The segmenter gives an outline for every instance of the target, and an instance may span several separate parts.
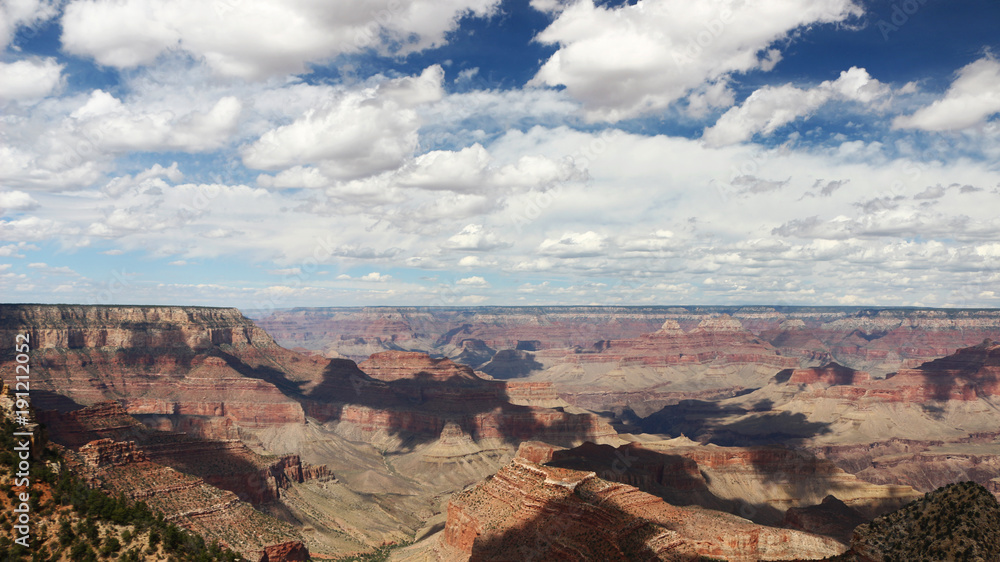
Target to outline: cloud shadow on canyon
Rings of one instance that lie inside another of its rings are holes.
[[[724,407],[715,402],[698,400],[682,400],[678,404],[667,406],[644,418],[634,418],[636,423],[645,433],[664,434],[676,436],[683,435],[695,441],[723,446],[794,445],[806,439],[831,432],[830,423],[809,421],[804,414],[772,410],[774,404],[769,400],[760,400],[749,408],[737,407]]]
[[[61,445],[77,451],[83,446],[101,439],[109,439],[118,443],[133,442],[144,459],[202,479],[208,484],[234,493],[239,499],[258,505],[277,499],[277,489],[290,479],[277,459],[258,456],[242,444],[194,437],[181,433],[150,428],[136,420],[152,422],[173,421],[174,416],[148,415],[131,416],[122,412],[119,419],[101,417],[93,418],[78,410],[70,413],[47,411],[39,412],[39,420],[46,426],[49,439]],[[98,460],[98,466],[112,466],[115,462]]]
[[[447,424],[452,422],[473,439],[495,438],[515,446],[524,440],[541,439],[560,445],[569,445],[589,438],[592,428],[589,416],[567,413],[557,410],[512,404],[507,395],[505,383],[456,374],[444,380],[438,375],[422,371],[397,380],[387,381],[376,379],[363,372],[353,360],[332,358],[322,370],[320,380],[310,387],[306,382],[290,380],[284,371],[270,366],[250,366],[234,355],[221,353],[231,367],[245,376],[262,380],[272,384],[284,394],[301,404],[306,415],[322,423],[349,419],[361,426],[380,427],[401,440],[399,452],[411,451],[421,445],[436,441]]]
[[[659,533],[659,527],[685,534],[682,516],[668,506],[659,517],[649,500],[639,500],[640,513],[654,514],[651,519],[641,519],[621,509],[617,503],[627,496],[618,492],[611,493],[615,500],[605,501],[592,497],[593,489],[581,491],[582,485],[576,485],[567,497],[559,493],[547,493],[543,502],[530,508],[515,506],[529,514],[512,528],[496,536],[476,537],[472,545],[472,560],[565,560],[583,558],[602,560],[621,559],[652,560],[658,558],[643,541]],[[708,489],[708,477],[695,461],[684,456],[627,445],[617,448],[606,445],[587,444],[571,450],[555,451],[547,466],[593,473],[605,480],[625,484],[662,499],[671,506],[708,509],[732,514],[762,525],[781,528],[785,513],[773,505],[718,497]],[[632,529],[636,531],[614,540],[614,529]],[[726,524],[713,517],[709,521],[724,526],[711,529],[713,533],[721,532]],[[754,465],[754,469],[767,481],[764,466]],[[810,479],[808,472],[796,476],[804,483]],[[826,536],[843,541],[843,533],[833,533]],[[802,462],[816,461],[814,457],[803,453]],[[756,532],[743,528],[748,538]]]

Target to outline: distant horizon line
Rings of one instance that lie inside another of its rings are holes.
[[[947,311],[1000,311],[1000,307],[966,307],[895,305],[835,305],[801,304],[606,304],[550,304],[522,305],[336,305],[306,305],[270,308],[266,309],[239,306],[188,304],[143,304],[131,303],[127,304],[109,303],[94,304],[76,303],[0,302],[0,307],[15,306],[56,306],[77,307],[174,308],[235,309],[241,312],[256,311],[269,313],[305,309],[423,309],[450,310],[493,309],[579,308],[600,309],[618,308],[641,309],[665,309],[674,308],[697,309],[742,309],[765,308],[774,310],[787,309],[798,309],[863,310],[924,310]]]

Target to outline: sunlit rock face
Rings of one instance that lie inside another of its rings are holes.
[[[592,472],[538,465],[519,456],[488,480],[453,497],[448,506],[448,519],[435,555],[438,560],[562,559],[577,560],[693,560],[703,555],[741,561],[821,558],[838,554],[847,548],[832,539],[791,530],[763,526],[726,513],[675,506],[632,486],[602,479]]]

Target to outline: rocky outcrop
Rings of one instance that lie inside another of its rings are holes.
[[[300,541],[289,542],[270,546],[264,549],[258,562],[305,562],[310,559],[308,550],[304,544]]]
[[[79,453],[85,463],[92,468],[97,468],[112,465],[119,465],[139,462],[147,460],[143,452],[137,449],[134,442],[121,442],[110,439],[98,439],[79,448]]]
[[[205,431],[233,432],[233,426],[256,427],[305,422],[301,406],[266,378],[275,370],[296,373],[317,368],[315,359],[304,358],[277,346],[271,338],[235,309],[195,307],[142,307],[49,305],[0,305],[0,334],[28,333],[32,341],[33,401],[38,409],[70,410],[108,400],[120,401],[130,413],[166,415],[182,418],[214,418],[228,420],[228,424],[203,424]],[[4,361],[0,367],[5,373],[12,366]]]
[[[38,418],[46,425],[51,440],[65,447],[73,469],[92,484],[112,494],[146,502],[152,509],[160,511],[171,521],[205,537],[208,542],[215,540],[254,559],[265,548],[299,539],[298,532],[285,523],[258,512],[248,502],[262,504],[278,500],[280,490],[295,482],[302,482],[306,472],[325,473],[320,467],[303,467],[297,456],[267,457],[254,453],[239,441],[212,442],[193,438],[183,434],[151,431],[133,418],[118,403],[108,402],[67,413],[41,412]],[[303,560],[307,558],[285,558],[289,560]]]
[[[278,500],[281,491],[295,482],[303,482],[306,472],[298,456],[268,457],[255,453],[238,440],[212,441],[193,438],[184,434],[152,431],[133,418],[118,403],[108,402],[68,413],[46,412],[39,418],[49,427],[52,440],[60,444],[77,450],[88,465],[96,467],[151,461],[201,478],[210,485],[232,492],[241,499],[258,505]],[[308,467],[315,474],[323,473],[323,469]]]
[[[461,340],[454,350],[451,351],[448,355],[452,360],[475,369],[488,362],[494,357],[497,352],[481,340],[469,338]]]
[[[520,458],[535,464],[545,464],[552,460],[554,452],[565,448],[538,441],[525,441],[520,444],[515,455],[516,458]]]
[[[787,380],[788,384],[835,386],[840,385],[858,385],[867,383],[871,381],[871,376],[866,372],[854,370],[836,363],[829,363],[823,366],[792,370]]]
[[[839,560],[852,561],[914,560],[922,559],[941,560],[995,560],[1000,558],[1000,528],[995,524],[1000,518],[1000,504],[986,489],[972,482],[962,482],[941,488],[895,512],[886,515],[856,529],[851,542],[851,549]]]
[[[374,379],[390,382],[402,379],[415,379],[443,383],[454,383],[464,381],[474,381],[478,379],[470,367],[456,363],[448,359],[433,359],[427,353],[396,351],[385,351],[373,355],[368,359],[358,364],[359,368]]]
[[[565,407],[569,405],[559,397],[552,383],[546,382],[523,382],[507,381],[504,386],[507,399],[513,404],[527,406],[554,408]]]
[[[761,526],[728,514],[673,506],[633,487],[599,478],[595,473],[542,466],[517,457],[492,478],[453,497],[448,506],[448,518],[441,539],[438,559],[456,559],[455,554],[476,560],[527,559],[622,560],[662,560],[695,559],[700,556],[720,557],[735,561],[819,558],[840,553],[844,548],[831,539],[789,530]]]
[[[241,553],[249,559],[256,559],[258,553],[268,546],[300,540],[299,533],[285,523],[261,513],[229,491],[219,489],[196,477],[150,461],[137,461],[107,465],[83,473],[91,482],[104,488],[108,493],[146,502],[153,510],[165,513],[166,519],[203,536],[209,542],[215,540]]]

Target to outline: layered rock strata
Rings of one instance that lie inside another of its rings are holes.
[[[595,473],[549,467],[516,458],[492,478],[453,497],[448,506],[448,518],[435,557],[444,560],[556,559],[563,560],[694,560],[700,556],[719,557],[735,561],[819,558],[841,553],[845,548],[831,539],[794,531],[761,526],[729,514],[673,506],[634,487],[601,479]]]
[[[1000,313],[993,310],[877,309],[853,307],[500,307],[459,308],[375,307],[371,308],[319,308],[278,311],[259,320],[260,325],[274,335],[283,345],[345,351],[342,355],[359,361],[380,350],[397,349],[443,353],[455,358],[462,353],[464,340],[478,340],[492,350],[518,349],[519,342],[535,341],[534,351],[600,348],[600,342],[632,339],[655,332],[666,322],[689,332],[707,318],[727,314],[779,351],[782,356],[798,358],[804,367],[834,361],[856,369],[869,371],[878,376],[910,367],[1000,335]]]
[[[391,351],[379,353],[357,366],[350,362],[340,361],[335,369],[326,369],[323,382],[313,388],[303,403],[308,414],[320,421],[338,421],[343,432],[359,439],[370,440],[376,435],[402,432],[430,437],[438,437],[448,423],[454,423],[475,440],[497,440],[514,444],[526,439],[540,439],[562,444],[578,444],[584,441],[614,441],[617,434],[604,420],[590,413],[571,413],[559,407],[566,404],[557,398],[549,385],[487,380],[478,376],[469,368],[445,359],[432,359],[427,354]]]
[[[626,444],[616,448],[605,445],[586,444],[572,449],[546,451],[543,444],[526,445],[518,452],[521,458],[543,460],[547,465],[580,470],[592,470],[600,477],[634,486],[676,505],[695,505],[736,514],[762,524],[780,525],[791,508],[804,508],[820,504],[830,495],[868,519],[897,508],[921,494],[907,486],[870,484],[830,463],[804,452],[775,447],[723,447],[699,445],[683,438],[673,440]]]
[[[152,431],[130,416],[118,403],[107,402],[64,414],[53,412],[42,413],[40,418],[49,428],[51,439],[59,444],[78,450],[87,463],[95,467],[129,462],[150,461],[199,477],[209,484],[232,492],[241,499],[258,505],[279,499],[281,490],[296,482],[303,482],[305,474],[321,474],[325,471],[319,467],[308,467],[304,470],[298,456],[266,457],[253,452],[238,440],[209,441],[193,438],[183,434]]]
[[[300,534],[287,524],[257,511],[248,503],[240,500],[235,493],[212,485],[200,478],[147,459],[133,442],[121,442],[106,438],[95,440],[80,447],[77,452],[67,451],[69,468],[97,487],[112,495],[121,495],[131,500],[145,502],[152,509],[163,513],[166,519],[202,536],[209,542],[214,540],[243,554],[247,559],[256,560],[267,547],[301,540]]]

